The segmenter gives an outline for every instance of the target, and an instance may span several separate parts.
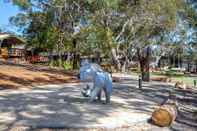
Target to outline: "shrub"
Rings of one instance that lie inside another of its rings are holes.
[[[64,70],[67,70],[65,71],[72,69],[72,64],[70,62],[66,61],[64,63],[63,61],[63,66]]]

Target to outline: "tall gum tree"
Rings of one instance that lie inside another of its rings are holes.
[[[151,52],[150,47],[151,43],[150,41],[156,36],[161,35],[161,32],[172,30],[176,24],[176,19],[177,13],[183,4],[182,0],[150,0],[149,1],[145,0],[115,0],[111,3],[106,0],[97,1],[95,0],[91,0],[92,3],[96,3],[97,7],[94,9],[94,13],[93,22],[98,25],[103,27],[106,31],[107,38],[106,40],[107,44],[112,45],[116,44],[117,47],[111,46],[111,55],[114,62],[118,69],[121,62],[118,58],[119,51],[119,47],[120,43],[123,44],[128,44],[124,50],[126,52],[127,52],[128,47],[132,47],[132,49],[136,51],[141,70],[142,76],[143,81],[150,81],[149,68],[150,58]],[[125,53],[126,59],[129,54]]]
[[[82,16],[88,24],[87,29],[90,26],[99,27],[94,29],[100,32],[100,28],[102,28],[102,32],[104,35],[100,38],[96,37],[96,39],[102,39],[103,43],[102,45],[108,45],[110,54],[114,64],[119,69],[124,66],[133,55],[138,56],[138,60],[141,68],[142,77],[144,81],[149,81],[150,77],[149,73],[149,69],[151,50],[150,46],[152,45],[151,41],[156,37],[163,34],[161,32],[169,31],[173,30],[176,24],[176,18],[178,12],[182,11],[182,6],[186,2],[183,0],[121,0],[89,0],[85,1],[77,0],[45,0],[41,1],[31,0],[29,4],[23,3],[25,1],[29,2],[29,0],[23,0],[21,8],[26,8],[27,6],[36,4],[36,8],[42,7],[42,12],[46,12],[50,9],[54,10],[54,24],[57,29],[61,32],[60,38],[63,36],[67,36],[68,39],[71,38],[74,53],[78,51],[77,47],[80,47],[77,41],[74,40],[76,35],[75,34],[73,38],[74,28],[79,24]],[[123,62],[119,54],[122,54],[125,59]],[[20,0],[13,0],[17,3]],[[77,34],[80,35],[81,33]]]

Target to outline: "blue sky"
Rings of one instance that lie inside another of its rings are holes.
[[[12,5],[11,3],[5,2],[7,0],[0,0],[0,15],[1,13],[0,17],[1,15],[0,20],[0,28],[4,30],[5,31],[11,31],[17,33],[17,29],[9,23],[9,19],[11,16],[15,16],[18,12],[19,14],[20,9],[19,11],[18,7]]]

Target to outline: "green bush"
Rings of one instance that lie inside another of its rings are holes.
[[[72,69],[72,65],[70,61],[61,61],[61,66],[61,68],[62,66],[64,70],[68,70]],[[59,60],[55,60],[49,63],[51,64],[48,64],[52,67],[56,67],[60,67],[60,66],[59,66],[60,62]]]
[[[64,70],[68,70],[72,69],[72,64],[70,62],[66,61],[64,63],[63,61],[63,66]]]
[[[59,62],[56,60],[51,61],[49,64],[51,67],[58,67],[59,66]]]

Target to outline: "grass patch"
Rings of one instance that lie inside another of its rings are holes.
[[[197,78],[197,77],[192,77],[188,75],[190,74],[184,74],[183,72],[179,72],[171,70],[166,70],[168,71],[153,72],[151,73],[151,77],[167,77],[171,79],[173,83],[174,82],[179,82],[177,81],[183,82],[188,85],[191,86],[195,85],[194,84],[194,80],[196,80]]]
[[[170,69],[168,70],[163,70],[159,71],[151,72],[151,77],[153,78],[166,77],[170,78],[172,82],[179,82],[177,81],[183,82],[188,85],[190,86],[194,86],[194,80],[197,80],[197,74],[194,78],[194,76],[190,76],[190,74],[184,74],[183,72],[179,72],[175,70],[170,70]],[[132,74],[136,76],[140,75],[140,72],[138,71],[132,71]]]

